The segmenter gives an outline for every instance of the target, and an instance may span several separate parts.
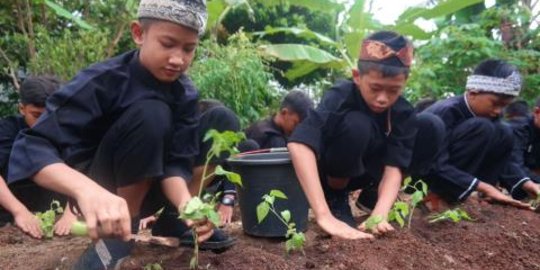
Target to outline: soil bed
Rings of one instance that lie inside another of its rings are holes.
[[[456,224],[445,222],[430,225],[426,220],[426,213],[418,211],[413,221],[411,230],[400,230],[388,236],[380,237],[374,241],[339,241],[326,237],[315,224],[311,223],[306,234],[308,240],[304,255],[297,253],[287,256],[284,252],[284,244],[278,240],[249,237],[243,234],[240,222],[236,221],[226,230],[239,240],[234,247],[220,254],[202,251],[200,261],[201,269],[363,269],[373,270],[386,269],[540,269],[540,214],[497,205],[489,205],[472,200],[463,206],[476,221]],[[8,225],[0,229],[0,269],[69,269],[90,241],[84,238],[66,237],[43,241],[31,239],[12,226]],[[124,262],[122,269],[141,269],[149,263],[158,263],[165,269],[186,269],[193,250],[186,248],[169,248],[138,244],[131,257]]]

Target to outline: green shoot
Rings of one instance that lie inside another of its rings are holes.
[[[267,216],[271,211],[287,228],[287,231],[285,237],[288,239],[285,244],[286,252],[289,253],[292,251],[298,250],[303,252],[303,247],[305,243],[306,239],[304,233],[297,231],[295,222],[291,222],[291,214],[289,210],[282,211],[278,214],[274,206],[275,199],[287,199],[287,197],[282,191],[278,190],[271,190],[269,194],[265,194],[262,198],[263,200],[256,208],[258,223],[262,223]]]
[[[71,226],[70,231],[72,235],[77,236],[87,236],[88,234],[88,230],[87,225],[85,222],[81,221],[75,221]]]
[[[40,226],[45,238],[50,239],[53,237],[54,233],[54,225],[56,221],[56,215],[58,214],[62,214],[63,210],[59,202],[55,200],[53,201],[52,201],[50,205],[50,209],[44,212],[38,212],[37,211],[36,216],[40,221]]]
[[[535,199],[530,202],[532,208],[536,210],[540,205],[540,193],[538,193]]]
[[[370,216],[365,222],[365,226],[367,230],[372,231],[374,231],[375,227],[379,224],[384,220],[383,216],[377,215],[373,215],[375,216]]]
[[[149,263],[144,266],[143,270],[163,270],[163,268],[160,263]]]
[[[212,180],[216,175],[224,176],[231,182],[241,186],[242,182],[239,174],[227,171],[220,166],[216,166],[213,172],[209,173],[208,168],[212,160],[225,153],[232,155],[239,152],[236,147],[238,143],[245,139],[245,133],[229,131],[219,132],[216,130],[209,130],[205,135],[203,141],[213,140],[210,150],[208,151],[203,169],[202,179],[199,187],[197,196],[195,196],[181,209],[179,209],[180,214],[179,218],[183,220],[202,220],[206,219],[213,223],[216,227],[219,225],[220,219],[218,212],[216,211],[217,199],[218,196],[208,194],[203,197],[201,195],[206,182]],[[190,269],[198,269],[198,259],[199,255],[198,236],[193,229],[194,247],[194,252],[190,262]]]
[[[457,208],[453,209],[447,210],[441,213],[432,215],[429,218],[429,223],[434,223],[446,220],[450,220],[456,223],[460,222],[464,220],[470,221],[474,221],[473,220],[466,211],[459,208]]]
[[[424,181],[420,180],[415,183],[411,185],[412,179],[409,177],[405,179],[401,190],[411,189],[414,190],[409,201],[403,201],[399,200],[395,202],[392,208],[389,213],[388,217],[388,221],[396,221],[402,229],[405,226],[406,220],[408,224],[407,226],[409,230],[410,228],[414,211],[418,204],[423,201],[424,197],[427,195],[428,187]]]

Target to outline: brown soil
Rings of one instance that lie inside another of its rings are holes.
[[[474,222],[462,222],[457,224],[445,222],[430,225],[426,220],[426,214],[421,211],[417,211],[410,230],[402,229],[388,236],[380,237],[374,241],[340,241],[328,238],[313,223],[306,234],[308,239],[305,255],[298,253],[287,256],[284,252],[284,244],[278,240],[255,238],[244,235],[238,221],[226,229],[239,240],[234,247],[220,255],[202,251],[200,261],[201,269],[399,269],[540,269],[540,214],[496,205],[481,204],[473,201],[468,203],[464,207],[475,220]],[[43,241],[30,239],[11,226],[0,228],[0,269],[68,269],[89,242],[87,239],[69,237]],[[193,250],[185,248],[168,248],[138,244],[131,257],[123,263],[123,269],[141,269],[149,263],[158,263],[165,269],[186,269]]]

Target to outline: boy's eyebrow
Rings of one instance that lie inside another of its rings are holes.
[[[166,39],[168,41],[176,43],[183,43],[183,42],[174,36],[167,33],[163,34],[158,38]],[[196,45],[199,43],[195,41],[196,42],[191,42],[183,44],[185,45]]]

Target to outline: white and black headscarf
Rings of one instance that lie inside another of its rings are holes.
[[[195,30],[200,36],[204,34],[206,26],[207,20],[206,0],[141,0],[138,10],[138,18],[140,19],[144,18],[164,20],[179,24]]]

